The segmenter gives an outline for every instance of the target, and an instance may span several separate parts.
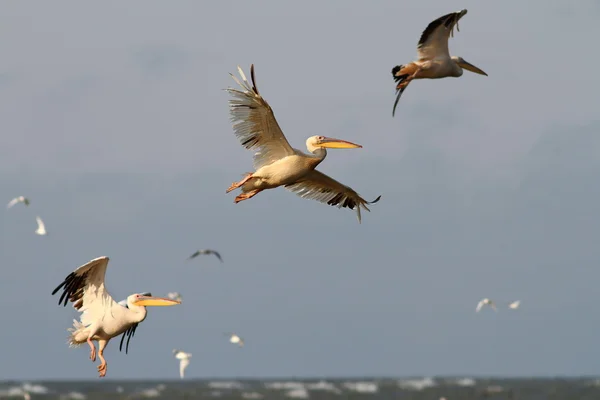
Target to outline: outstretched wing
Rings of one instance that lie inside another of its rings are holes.
[[[361,207],[368,211],[370,211],[366,204],[373,204],[380,200],[380,195],[373,201],[369,202],[360,197],[357,192],[326,175],[316,170],[312,170],[299,181],[293,184],[284,186],[297,195],[304,198],[316,200],[323,203],[341,208],[356,209],[359,223],[361,222]]]
[[[114,307],[122,307],[115,302],[106,289],[104,281],[109,258],[104,256],[92,260],[69,274],[60,285],[56,287],[52,293],[54,296],[59,290],[63,290],[58,303],[66,306],[69,301],[73,303],[73,307],[81,313],[81,322],[84,326],[88,326],[96,320],[100,319]]]
[[[251,87],[239,65],[238,70],[243,82],[239,81],[234,75],[230,74],[235,81],[245,90],[242,91],[230,88],[226,89],[234,98],[229,101],[230,109],[230,117],[235,134],[246,149],[258,151],[254,154],[254,165],[256,169],[296,153],[287,140],[277,122],[272,109],[265,99],[259,94],[254,76],[254,64],[250,67],[252,82]]]
[[[184,377],[184,372],[187,367],[190,363],[190,362],[189,358],[181,358],[180,361],[180,376],[182,380]]]
[[[448,46],[448,40],[456,25],[458,32],[458,22],[463,16],[467,14],[467,9],[445,15],[431,22],[423,32],[418,43],[417,50],[419,61],[432,60],[438,58],[450,58]]]
[[[221,262],[223,262],[223,260],[221,256],[218,252],[214,250],[210,250],[210,252],[216,256],[220,261]]]
[[[46,231],[44,222],[42,220],[39,216],[36,216],[36,222],[37,220],[38,227],[42,232]]]

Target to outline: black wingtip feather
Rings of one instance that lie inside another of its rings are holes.
[[[376,199],[370,202],[366,202],[369,204],[374,204],[378,202],[381,198],[381,195],[379,195]]]

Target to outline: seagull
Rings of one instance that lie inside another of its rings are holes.
[[[169,299],[176,300],[180,302],[181,302],[182,298],[182,296],[177,292],[169,292],[167,296]]]
[[[18,196],[13,199],[8,203],[7,208],[11,208],[12,207],[18,203],[22,203],[26,206],[28,206],[30,203],[29,199],[23,196]]]
[[[202,250],[198,250],[189,257],[188,260],[190,260],[202,254],[203,255],[205,255],[214,254],[222,263],[223,261],[221,256],[217,251],[209,249],[204,249]]]
[[[173,353],[176,359],[180,360],[180,378],[183,379],[184,377],[184,372],[186,368],[190,363],[190,359],[193,355],[180,350],[175,349],[174,348]]]
[[[497,311],[496,307],[493,301],[487,298],[485,298],[478,302],[476,309],[476,312],[479,312],[481,308],[485,305],[489,305],[490,306],[496,311]]]
[[[509,308],[511,309],[515,309],[519,308],[520,304],[520,300],[516,300],[518,301],[515,301],[509,304]]]
[[[36,234],[41,235],[47,235],[47,232],[44,223],[40,217],[38,216],[36,216],[36,220],[38,225],[38,227],[35,231]]]
[[[233,334],[226,334],[224,335],[229,336],[229,341],[233,344],[237,344],[241,347],[245,346],[244,345],[244,342],[242,338],[237,335],[232,333]]]

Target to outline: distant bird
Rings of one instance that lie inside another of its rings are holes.
[[[402,94],[410,82],[414,79],[436,79],[448,77],[459,77],[463,75],[463,69],[479,74],[487,76],[485,72],[464,60],[462,57],[450,56],[448,46],[449,35],[453,35],[454,26],[459,31],[458,21],[467,13],[467,9],[445,15],[431,22],[423,32],[417,45],[418,60],[405,65],[395,66],[392,70],[393,79],[397,82],[396,91],[396,98],[393,109],[393,117],[397,105]]]
[[[28,206],[30,203],[29,199],[23,196],[18,196],[13,199],[8,203],[7,208],[11,208],[12,207],[18,203],[22,203],[26,206]]]
[[[175,349],[174,348],[173,353],[176,359],[180,360],[180,366],[179,370],[180,374],[180,378],[183,379],[184,377],[184,372],[187,367],[190,363],[190,359],[193,355],[191,353],[187,353],[180,350]]]
[[[204,249],[202,250],[198,250],[189,257],[188,260],[190,260],[200,255],[207,255],[214,254],[222,263],[223,261],[221,255],[216,251],[214,250],[208,249]]]
[[[240,345],[238,346],[242,347],[244,346],[244,342],[242,338],[235,334],[231,333],[226,333],[225,335],[229,337],[229,339],[230,343]]]
[[[106,289],[105,284],[105,273],[110,258],[104,256],[92,260],[78,268],[67,276],[64,280],[51,294],[55,295],[61,288],[63,292],[58,303],[66,306],[69,301],[73,303],[73,307],[81,313],[80,321],[74,320],[73,328],[67,329],[70,333],[68,339],[69,347],[76,347],[87,342],[90,348],[90,358],[94,363],[97,354],[102,362],[97,368],[101,378],[106,375],[107,365],[103,352],[109,341],[113,338],[123,334],[120,351],[125,335],[129,336],[127,346],[139,323],[145,320],[147,312],[145,306],[173,306],[181,303],[172,300],[139,293],[128,296],[126,302],[126,307],[114,301]],[[99,349],[97,353],[92,340],[98,341]]]
[[[38,225],[37,229],[35,231],[36,234],[41,235],[47,235],[47,233],[44,222],[42,220],[39,216],[36,216],[37,225]]]
[[[235,203],[249,199],[265,190],[282,186],[301,197],[315,200],[340,208],[345,207],[356,211],[359,223],[361,219],[361,207],[369,211],[368,204],[376,203],[381,196],[370,202],[363,199],[355,191],[315,169],[326,158],[327,152],[326,148],[339,149],[363,148],[362,146],[348,141],[321,136],[313,136],[307,139],[306,145],[310,155],[291,147],[280,127],[269,104],[259,93],[254,75],[254,65],[250,65],[252,87],[241,69],[238,65],[238,71],[242,79],[243,84],[231,73],[232,78],[245,90],[241,91],[231,88],[225,89],[234,97],[229,102],[231,119],[234,131],[242,146],[249,150],[256,150],[254,157],[255,172],[246,173],[243,179],[230,185],[226,193],[241,187],[242,193],[235,198]]]
[[[476,312],[479,312],[481,308],[485,305],[489,305],[491,307],[496,311],[497,311],[496,307],[493,301],[487,298],[485,298],[478,302],[476,309]]]
[[[167,294],[167,298],[181,302],[182,300],[182,296],[177,292],[171,292]]]
[[[520,304],[520,300],[516,300],[518,301],[515,301],[509,304],[509,308],[511,309],[515,309],[519,308]]]

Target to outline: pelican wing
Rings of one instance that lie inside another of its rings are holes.
[[[360,197],[357,192],[326,175],[316,170],[313,170],[308,173],[296,183],[284,186],[289,190],[301,197],[314,200],[334,206],[348,208],[354,210],[356,207],[358,221],[361,222],[361,207],[368,211],[370,211],[366,204],[373,204],[380,200],[381,195],[373,201],[369,202]]]
[[[448,40],[456,25],[458,31],[458,21],[467,13],[466,9],[460,11],[447,14],[431,22],[423,32],[418,43],[417,50],[419,61],[430,60],[444,58],[450,58],[448,46]]]
[[[272,109],[265,99],[259,94],[254,77],[254,67],[252,63],[251,68],[252,87],[241,69],[238,65],[238,70],[242,79],[242,83],[231,73],[232,78],[245,90],[242,91],[230,88],[226,89],[234,98],[229,101],[230,109],[230,117],[235,134],[246,149],[258,151],[254,154],[254,165],[256,169],[296,153],[287,140],[277,122]]]
[[[77,310],[82,313],[80,318],[82,325],[87,326],[96,321],[112,314],[112,310],[116,308],[123,308],[111,296],[106,289],[104,280],[109,258],[104,256],[92,260],[69,274],[60,285],[55,288],[51,295],[55,295],[61,288],[63,291],[58,303],[66,306],[69,301],[73,303],[73,307]]]
[[[122,347],[124,342],[125,337],[127,337],[126,348],[126,354],[128,354],[128,348],[130,340],[133,337],[138,326],[138,323],[135,323],[126,330],[122,335],[122,336],[119,347],[119,351],[122,351]]]

